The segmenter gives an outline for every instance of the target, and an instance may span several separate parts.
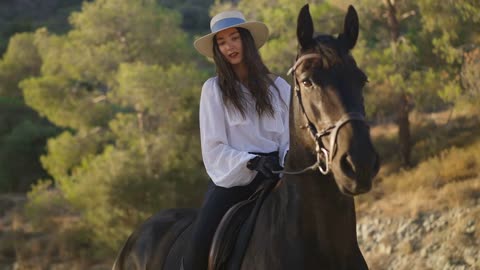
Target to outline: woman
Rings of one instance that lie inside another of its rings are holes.
[[[268,38],[268,27],[260,22],[247,22],[239,11],[229,11],[220,13],[212,18],[210,25],[212,33],[197,39],[194,44],[198,52],[213,59],[216,65],[217,76],[208,79],[203,85],[200,102],[200,125],[202,156],[206,170],[212,181],[209,186],[204,203],[197,219],[193,233],[193,238],[183,260],[183,269],[207,269],[209,249],[216,228],[226,211],[236,203],[246,199],[267,179],[279,179],[273,172],[282,168],[284,158],[288,149],[289,136],[288,127],[288,108],[290,100],[290,86],[284,79],[272,75],[262,61],[258,51]]]

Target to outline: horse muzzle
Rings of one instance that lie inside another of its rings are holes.
[[[353,196],[365,193],[371,190],[374,177],[377,175],[380,167],[380,159],[378,154],[372,146],[370,139],[369,139],[362,145],[352,146],[346,151],[339,151],[337,158],[334,158],[332,165],[332,172],[334,173],[337,184],[341,192],[347,195]]]

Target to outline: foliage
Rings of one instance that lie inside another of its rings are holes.
[[[195,193],[206,178],[202,166],[198,138],[198,97],[205,74],[191,64],[184,64],[193,54],[191,47],[187,47],[186,35],[180,28],[179,15],[154,3],[136,0],[122,1],[97,1],[83,4],[82,12],[74,13],[70,19],[73,29],[65,35],[52,35],[45,28],[35,31],[34,40],[43,63],[41,76],[23,80],[20,85],[24,92],[26,103],[55,124],[67,128],[62,134],[48,142],[46,154],[41,157],[42,164],[48,170],[65,199],[82,217],[82,223],[94,234],[93,243],[112,249],[117,248],[134,226],[156,211],[165,208],[194,205],[198,197]]]
[[[58,33],[63,33],[69,29],[67,18],[72,11],[80,8],[82,0],[71,0],[67,1],[51,0],[34,0],[32,1],[2,1],[0,4],[0,54],[3,54],[7,45],[5,42],[10,37],[17,33],[29,32],[41,26],[46,27],[53,32]]]
[[[466,95],[471,101],[476,102],[480,101],[480,49],[476,48],[472,51],[464,53],[464,63],[462,67],[461,76],[461,81]]]
[[[377,96],[386,96],[389,91],[406,91],[412,99],[412,103],[418,111],[430,111],[445,108],[442,104],[454,102],[460,97],[462,92],[458,77],[461,58],[461,46],[466,45],[480,36],[478,32],[469,30],[465,25],[478,25],[478,20],[470,9],[474,7],[466,3],[468,1],[453,1],[441,2],[424,0],[417,3],[409,2],[398,3],[397,13],[401,21],[401,37],[398,44],[390,44],[387,31],[368,31],[363,36],[368,39],[360,43],[362,48],[354,52],[359,64],[367,67],[367,73],[374,85],[370,84],[367,99],[375,100]],[[361,7],[361,23],[370,27],[373,23],[377,27],[385,24],[380,16],[383,9],[382,5],[377,4],[373,9],[365,10],[366,6]],[[371,115],[387,115],[391,114],[389,102],[377,101],[374,106],[368,108]],[[464,9],[469,9],[468,13],[460,11]],[[438,20],[439,16],[446,20]]]
[[[40,178],[45,177],[46,173],[39,162],[38,158],[44,151],[44,146],[47,138],[55,135],[59,132],[52,124],[39,117],[37,113],[23,103],[23,93],[18,84],[23,80],[40,74],[41,59],[34,42],[35,36],[31,33],[22,33],[13,36],[9,42],[7,50],[0,61],[0,190],[22,192],[27,191],[30,185]]]
[[[200,83],[202,78],[191,66],[174,66],[167,68],[136,63],[121,65],[118,75],[118,91],[112,92],[112,100],[123,106],[130,106],[136,111],[131,113],[118,113],[109,125],[112,144],[109,145],[97,155],[95,146],[86,140],[93,148],[85,151],[86,147],[78,147],[76,151],[81,150],[81,163],[76,166],[71,174],[57,179],[60,187],[69,201],[82,211],[86,220],[93,228],[98,240],[107,244],[112,248],[117,247],[130,231],[131,227],[138,223],[154,212],[162,208],[170,208],[182,205],[192,205],[192,197],[188,187],[203,182],[205,175],[197,173],[201,170],[197,130],[192,123],[197,117],[198,106],[195,97],[199,96],[199,87],[193,90],[188,88]],[[43,159],[50,164],[57,164],[53,158],[62,157],[61,153],[55,152],[53,148],[48,149],[53,151]],[[65,139],[72,139],[71,135],[66,135]],[[64,151],[63,147],[57,147],[58,151]],[[111,228],[104,224],[112,224]]]
[[[0,96],[19,98],[23,97],[21,90],[18,86],[18,83],[25,78],[38,75],[40,70],[41,60],[38,54],[37,49],[34,44],[34,36],[30,33],[22,33],[14,36],[10,39],[8,48],[1,61],[0,62]]]
[[[182,16],[182,22],[181,27],[186,31],[193,34],[200,32],[202,33],[209,30],[209,9],[211,5],[214,1],[212,0],[155,0],[158,4],[167,8],[177,10]]]
[[[38,111],[41,115],[46,117],[58,126],[80,129],[85,129],[106,124],[113,114],[112,108],[105,103],[94,103],[94,95],[98,95],[99,90],[90,92],[88,88],[70,80],[59,76],[46,76],[24,80],[20,85],[24,90],[25,100],[27,104]]]
[[[15,129],[15,124],[21,125],[26,118],[40,130],[52,129],[51,123],[40,118],[27,106],[22,103],[23,97],[22,89],[18,87],[20,82],[40,75],[42,71],[49,74],[66,73],[68,87],[74,92],[80,92],[84,89],[90,90],[96,87],[102,88],[96,96],[101,98],[107,88],[96,80],[92,81],[84,79],[87,72],[99,73],[103,68],[96,69],[98,62],[92,62],[90,66],[80,70],[75,68],[79,64],[88,62],[92,59],[105,60],[107,66],[111,64],[111,55],[94,54],[89,57],[88,52],[71,54],[67,50],[80,51],[89,45],[87,40],[79,44],[67,43],[64,38],[49,33],[66,33],[72,26],[67,23],[71,12],[80,10],[82,1],[75,0],[67,2],[52,0],[45,1],[15,2],[10,1],[0,4],[0,52],[5,53],[0,61],[0,96],[12,98],[19,101],[15,106],[2,104],[0,130],[0,136],[6,136]],[[41,112],[43,116],[54,117],[57,125],[76,128],[107,123],[109,117],[114,117],[111,109],[99,103],[96,110],[90,110],[89,98],[74,100],[59,92],[55,95],[50,95],[44,93],[56,89],[48,83],[52,80],[61,80],[63,75],[55,78],[46,78],[30,81],[38,91],[32,95],[44,96],[33,101],[29,97],[29,102],[33,102],[40,106],[49,107],[51,101],[65,105],[65,110],[61,113],[54,109]],[[46,176],[46,172],[41,168],[38,158],[45,151],[40,143],[45,143],[46,139],[41,140],[32,133],[29,141],[36,143],[28,153],[11,145],[0,146],[5,161],[0,165],[1,186],[8,189],[21,187],[20,192],[28,189],[29,183]],[[150,8],[156,2],[166,7],[180,9],[184,19],[181,26],[190,31],[208,28],[208,8],[210,0],[200,1],[150,1]],[[179,16],[164,16],[159,21],[157,15],[157,22],[148,19],[143,19],[147,23],[137,27],[148,30],[161,24],[166,25],[162,33],[170,34],[171,39],[176,37],[178,33],[167,33],[166,29],[174,31],[175,27],[168,27],[168,20],[174,20],[173,24],[178,24]],[[75,113],[83,112],[91,112],[89,119],[75,119]],[[35,156],[24,156],[21,163],[18,158],[5,158],[6,152],[15,153],[14,157],[29,154]],[[185,41],[174,42],[174,49],[186,48]],[[78,24],[80,29],[83,23],[81,15],[71,21]],[[156,4],[149,14],[154,17],[159,8]],[[96,29],[82,27],[84,32],[96,33]],[[41,26],[48,28],[35,31],[36,33],[19,32],[32,31]],[[158,57],[149,55],[144,58],[162,61]],[[101,14],[90,15],[99,20],[105,17]],[[138,36],[131,36],[134,41],[142,41]],[[15,169],[21,164],[26,167],[22,170]],[[137,21],[141,23],[143,16],[138,16]],[[8,39],[11,35],[7,51],[5,51]],[[25,149],[27,145],[14,144]],[[86,3],[85,9],[93,5]],[[133,51],[134,47],[128,47],[127,50]],[[23,175],[30,171],[28,178]],[[151,51],[151,47],[144,50],[146,52]],[[41,59],[49,59],[45,64]],[[104,22],[97,22],[102,27]],[[160,51],[160,56],[166,55]],[[92,35],[92,39],[99,38]],[[152,48],[159,48],[155,44]],[[100,51],[97,47],[94,52]]]
[[[59,218],[63,217],[72,212],[68,207],[68,204],[63,195],[57,190],[53,189],[53,182],[50,180],[41,180],[32,186],[32,190],[28,192],[29,200],[24,211],[29,216],[29,220],[37,230],[44,231],[56,225],[55,221]]]
[[[50,174],[55,179],[61,179],[72,173],[72,169],[82,164],[81,161],[97,154],[102,150],[101,145],[110,139],[108,134],[97,129],[95,130],[83,131],[72,134],[71,131],[65,131],[59,135],[54,139],[50,139],[47,144],[48,154],[41,156],[41,161],[43,166]]]
[[[70,50],[79,49],[79,53],[73,54],[73,61],[84,59],[83,63],[86,67],[79,67],[83,70],[94,72],[98,70],[104,73],[116,70],[118,63],[123,62],[141,61],[148,64],[159,63],[176,63],[190,51],[186,50],[187,45],[184,32],[179,28],[180,18],[177,12],[173,12],[155,4],[137,0],[122,1],[118,0],[99,0],[91,3],[85,2],[81,12],[74,12],[70,18],[73,28],[67,35],[73,41],[67,44],[67,54],[72,55]],[[108,74],[103,74],[99,79],[104,79]]]
[[[32,186],[32,190],[28,194],[29,199],[26,204],[23,211],[20,215],[28,217],[27,224],[22,224],[16,225],[23,227],[28,226],[32,231],[43,236],[39,238],[27,239],[21,239],[20,234],[17,237],[19,238],[16,247],[18,265],[23,263],[22,258],[26,258],[25,261],[28,265],[29,257],[36,256],[41,257],[43,261],[35,263],[49,267],[49,261],[72,259],[79,260],[92,260],[106,255],[104,250],[101,246],[95,245],[94,238],[95,237],[90,227],[84,222],[59,189],[55,188],[52,180],[42,180]],[[43,250],[34,250],[37,245],[43,246]],[[84,266],[77,269],[84,269],[89,267]],[[70,267],[76,268],[70,263]]]
[[[37,158],[44,152],[44,144],[46,139],[58,133],[57,129],[40,121],[32,123],[30,119],[25,119],[11,130],[9,134],[5,135],[0,142],[3,146],[0,151],[0,170],[3,172],[2,179],[0,179],[0,189],[4,191],[25,191],[29,189],[30,185],[36,181],[41,176],[46,176],[45,172],[40,165]],[[29,170],[24,170],[24,168],[29,168]]]
[[[432,39],[433,51],[448,63],[461,62],[462,54],[462,50],[461,46],[478,40],[478,32],[469,30],[478,28],[480,21],[479,15],[480,7],[475,1],[468,0],[454,1],[448,1],[444,3],[430,0],[422,0],[418,2],[418,8],[422,15],[422,20],[424,27],[424,31],[429,33],[434,34]]]
[[[58,134],[59,130],[43,119],[39,118],[35,112],[28,108],[19,100],[15,98],[10,98],[0,97],[0,192],[23,192],[27,191],[32,183],[36,182],[39,178],[48,176],[46,172],[42,167],[38,159],[39,156],[45,152],[44,147],[47,139]]]

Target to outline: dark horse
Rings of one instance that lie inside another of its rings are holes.
[[[357,13],[351,5],[345,17],[344,32],[337,37],[326,35],[314,36],[313,23],[307,4],[301,10],[298,18],[297,35],[300,47],[296,62],[292,69],[295,88],[292,94],[290,117],[290,149],[286,163],[284,175],[262,206],[240,269],[336,269],[369,269],[357,244],[355,207],[353,196],[367,192],[371,189],[372,181],[379,168],[379,158],[372,145],[368,126],[365,121],[362,89],[367,80],[366,75],[359,69],[350,53],[357,40],[359,27]],[[195,217],[195,211],[174,209],[156,214],[139,227],[129,238],[117,258],[113,269],[179,269],[180,259],[190,237],[190,225]]]

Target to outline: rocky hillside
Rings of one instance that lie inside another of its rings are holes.
[[[403,216],[386,216],[373,208],[371,213],[366,214],[360,218],[357,227],[358,241],[371,269],[396,269],[400,270],[423,269],[442,269],[449,270],[472,269],[480,269],[480,244],[479,233],[480,199],[476,204],[469,207],[457,207],[441,210],[434,210],[422,212],[413,217]]]
[[[357,199],[358,224],[357,228],[358,240],[371,269],[395,269],[402,270],[425,269],[442,269],[446,270],[463,269],[480,269],[480,119],[475,114],[450,116],[444,113],[413,117],[416,133],[416,143],[413,149],[413,154],[418,161],[414,168],[406,169],[393,169],[395,162],[389,155],[382,155],[386,160],[372,191],[368,194]],[[377,131],[384,133],[383,137],[390,138],[393,133],[384,127],[376,127]],[[382,151],[389,150],[384,146]]]

